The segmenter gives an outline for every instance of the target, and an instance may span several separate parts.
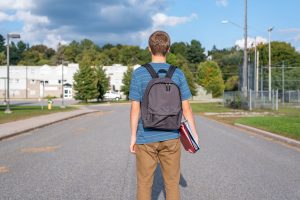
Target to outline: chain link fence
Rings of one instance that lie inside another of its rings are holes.
[[[274,90],[270,92],[268,91],[258,91],[258,92],[249,90],[251,91],[245,92],[238,91],[230,92],[225,92],[223,98],[223,100],[224,106],[234,108],[239,108],[252,110],[253,109],[267,109],[278,110],[279,106],[299,106],[300,108],[300,90],[296,90],[286,91],[282,93],[277,90],[276,91]]]

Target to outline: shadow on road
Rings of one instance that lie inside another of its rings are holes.
[[[160,166],[158,163],[154,176],[154,178],[152,192],[152,200],[158,200],[160,194],[162,191],[164,196],[166,199],[166,193],[164,187],[163,178],[161,172]],[[180,185],[183,187],[187,187],[187,183],[181,173],[180,175]]]

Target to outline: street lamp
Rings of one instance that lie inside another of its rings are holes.
[[[271,32],[273,31],[274,27],[270,27],[268,30],[269,34],[269,64],[268,68],[269,76],[268,75],[269,81],[269,92],[268,90],[269,94],[269,101],[271,101]]]
[[[229,23],[241,29],[243,29],[243,27],[238,24],[228,20],[222,20],[221,23],[224,24],[229,24]]]
[[[10,59],[9,50],[9,44],[10,44],[9,40],[10,38],[15,39],[16,39],[20,38],[20,34],[12,33],[11,34],[7,34],[7,85],[6,100],[7,100],[6,105],[6,109],[4,113],[10,114],[12,111],[10,109],[10,103],[9,86],[9,81],[10,79],[9,74],[10,76],[9,69],[9,63]]]
[[[247,84],[248,86],[247,79],[247,67],[248,58],[247,47],[247,31],[245,30],[244,41],[244,61],[243,68],[241,70],[242,77],[240,77],[240,86],[242,91],[245,92],[247,91]],[[222,20],[221,23],[224,24],[231,24],[241,29],[244,29],[243,27],[238,24],[228,20]],[[247,29],[247,26],[246,24],[245,26],[246,28]]]

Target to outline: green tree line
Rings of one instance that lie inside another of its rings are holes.
[[[127,66],[133,66],[137,64],[143,64],[151,61],[151,57],[148,49],[137,46],[117,44],[106,44],[101,46],[88,39],[84,39],[80,41],[73,41],[66,45],[58,45],[56,50],[41,44],[31,46],[21,40],[15,43],[11,41],[10,48],[10,63],[13,65],[24,65],[37,66],[47,64],[51,66],[59,64],[63,61],[67,61],[80,64],[80,69],[74,78],[79,78],[79,72],[83,72],[87,67],[93,67],[92,72],[84,72],[90,78],[95,75],[98,79],[94,77],[95,83],[93,82],[94,86],[98,92],[93,93],[93,98],[101,99],[105,90],[109,89],[106,83],[100,84],[104,73],[102,66],[108,66],[118,63]],[[233,91],[238,89],[239,77],[239,69],[243,62],[243,51],[235,46],[230,48],[219,49],[215,46],[206,53],[200,41],[196,40],[192,40],[189,42],[176,42],[171,45],[169,54],[167,56],[167,62],[177,66],[185,73],[188,83],[193,95],[196,95],[196,83],[202,86],[216,97],[222,95],[223,91]],[[295,81],[287,81],[285,85],[287,89],[300,89],[300,84],[296,81],[300,79],[300,54],[288,43],[275,41],[271,43],[272,49],[272,75],[273,80],[272,85],[273,88],[281,89],[281,70],[277,67],[285,63],[285,79]],[[256,48],[260,53],[260,66],[263,66],[263,76],[265,82],[267,79],[268,71],[267,67],[268,63],[268,44],[261,44]],[[6,53],[5,38],[0,34],[0,65],[6,65]],[[132,71],[130,67],[124,77],[123,84],[124,82],[123,92],[127,95]],[[254,47],[248,50],[250,59],[249,64],[253,64],[254,60]],[[80,83],[75,87],[80,88]],[[267,87],[267,81],[264,85]],[[89,99],[85,97],[82,99]]]

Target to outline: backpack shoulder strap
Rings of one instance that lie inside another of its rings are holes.
[[[171,78],[172,78],[173,75],[177,67],[172,65],[169,67],[168,73],[167,71],[166,77]]]
[[[150,74],[152,78],[159,78],[158,74],[156,73],[152,66],[148,63],[141,66],[145,67]]]

